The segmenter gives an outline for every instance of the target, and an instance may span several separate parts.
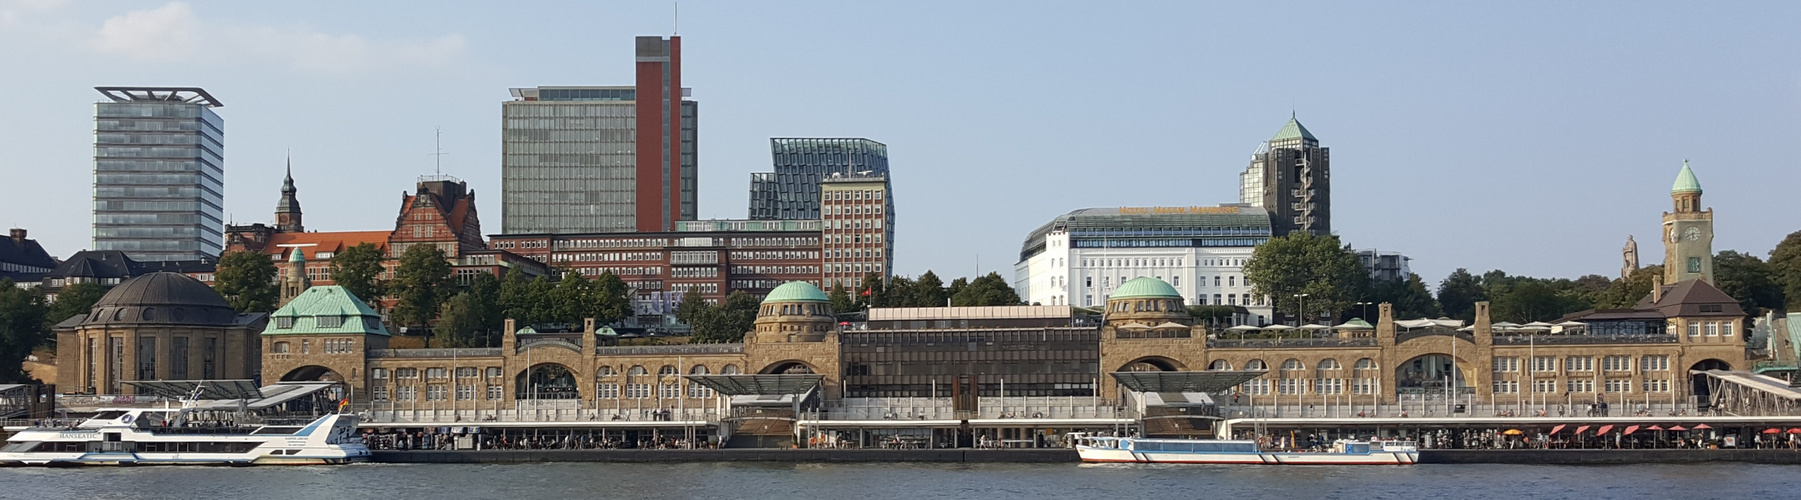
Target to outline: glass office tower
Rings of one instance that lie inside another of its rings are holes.
[[[765,220],[809,220],[821,218],[820,182],[829,176],[850,177],[887,177],[889,169],[886,147],[883,143],[861,138],[771,138],[771,148],[774,166],[774,173],[752,173],[749,218]],[[886,208],[893,209],[890,200]]]
[[[176,261],[218,257],[223,249],[223,119],[211,110],[223,105],[201,88],[150,87],[96,87],[109,101],[95,104],[95,165],[94,250],[120,250],[138,261]]]

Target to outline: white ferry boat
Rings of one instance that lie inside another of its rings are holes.
[[[1418,460],[1418,446],[1411,441],[1369,441],[1339,440],[1333,443],[1331,450],[1316,452],[1263,450],[1255,440],[1172,439],[1081,436],[1076,439],[1076,447],[1083,462],[1112,463],[1259,464],[1320,465],[1411,465]]]
[[[370,453],[356,433],[357,416],[346,414],[328,414],[303,425],[291,426],[276,425],[230,426],[197,423],[185,417],[195,410],[105,409],[76,425],[65,427],[31,427],[16,433],[0,448],[0,465],[194,465],[339,464],[367,460]]]

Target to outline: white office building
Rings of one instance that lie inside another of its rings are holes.
[[[1091,208],[1063,214],[1029,234],[1015,268],[1014,288],[1031,304],[1091,307],[1103,305],[1115,288],[1136,277],[1152,277],[1172,284],[1189,305],[1222,305],[1238,307],[1237,322],[1263,325],[1271,321],[1271,304],[1266,298],[1253,296],[1241,270],[1256,246],[1268,240],[1272,230],[1266,210],[1240,203],[1216,206]]]

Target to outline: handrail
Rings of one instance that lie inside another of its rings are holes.
[[[726,344],[689,344],[646,346],[596,346],[594,353],[598,355],[653,355],[676,354],[735,354],[742,353],[744,345],[735,343]]]
[[[1675,343],[1679,340],[1676,334],[1635,334],[1633,335],[1551,335],[1519,336],[1515,335],[1497,336],[1493,337],[1493,343],[1497,345],[1527,345],[1531,344],[1544,345],[1616,344]]]
[[[1240,339],[1224,339],[1212,338],[1207,341],[1208,347],[1213,348],[1246,347],[1372,347],[1377,345],[1375,338],[1310,338],[1264,339],[1260,338]]]
[[[462,357],[497,357],[502,355],[502,349],[498,348],[423,348],[421,349],[377,349],[367,351],[366,357],[371,358],[441,358]]]

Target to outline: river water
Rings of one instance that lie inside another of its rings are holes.
[[[22,468],[0,469],[0,499],[125,498],[283,499],[294,498],[348,498],[385,500],[495,498],[522,500],[569,498],[706,499],[942,499],[1065,498],[1099,500],[1253,499],[1258,498],[1430,499],[1539,498],[1622,499],[1797,498],[1801,467],[1741,464],[1592,466],[1438,465],[1392,467],[1013,464],[802,464],[742,463],[634,464],[563,463],[491,465],[361,464],[337,467],[158,467],[66,469]]]

